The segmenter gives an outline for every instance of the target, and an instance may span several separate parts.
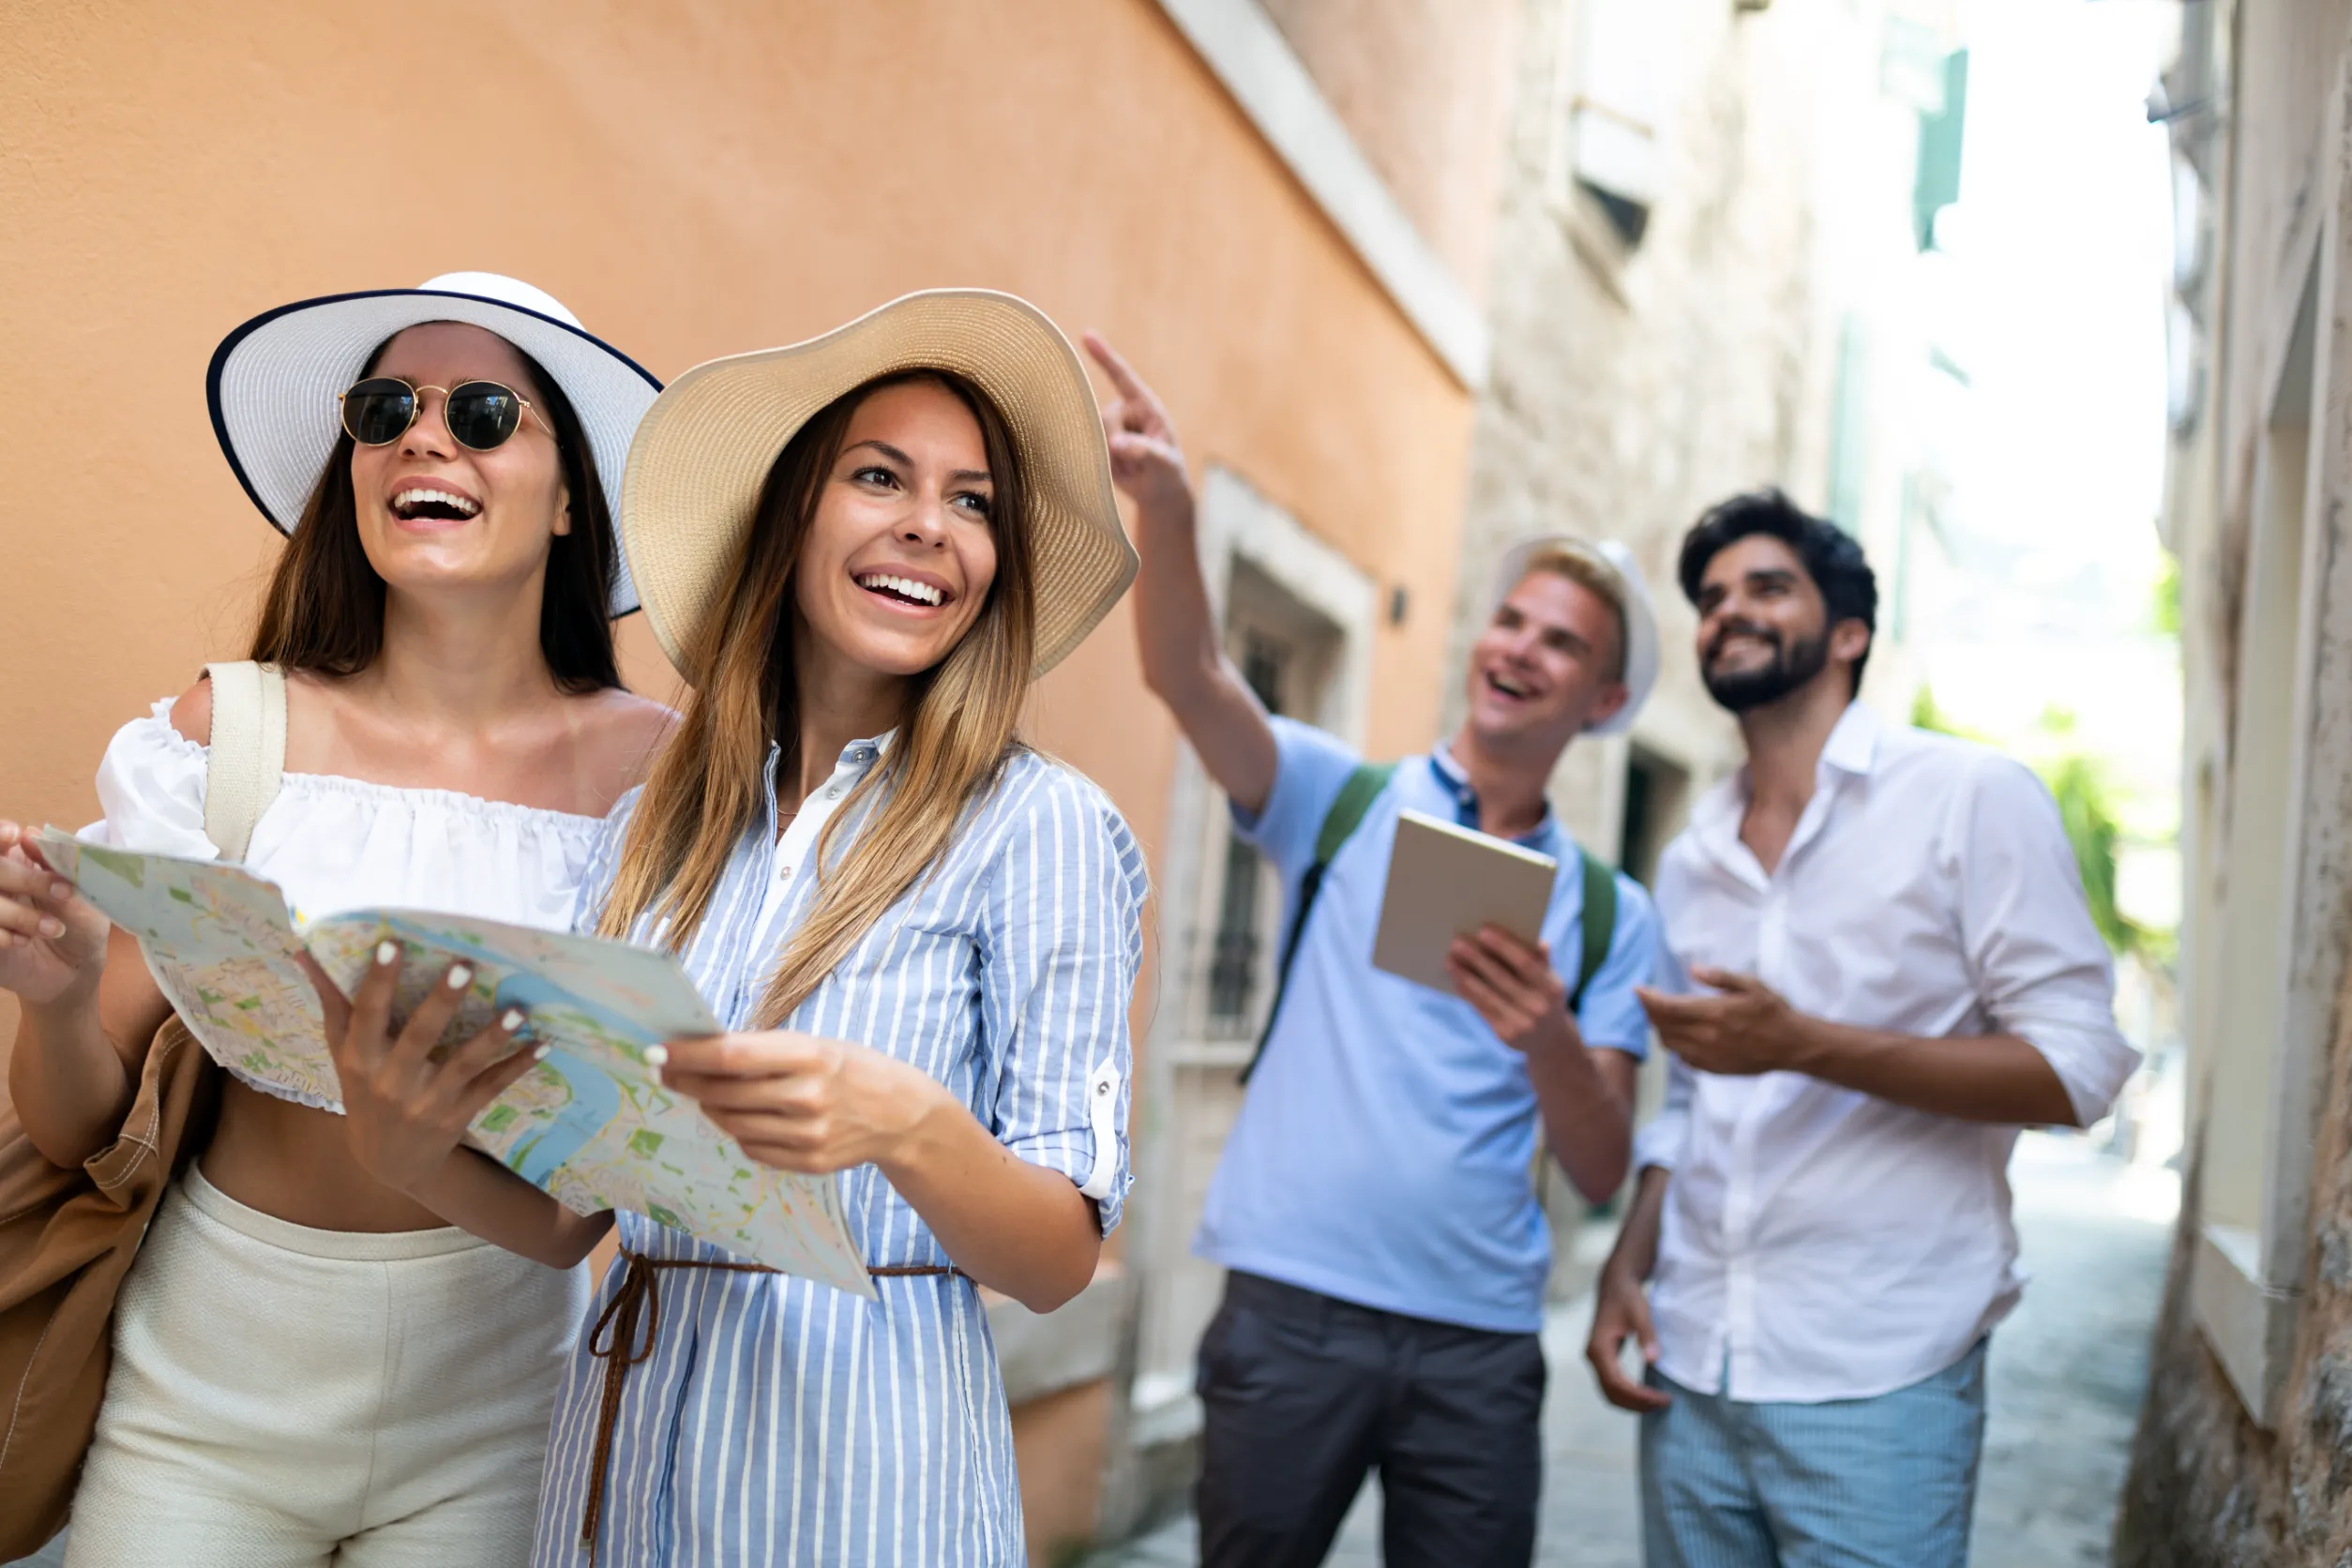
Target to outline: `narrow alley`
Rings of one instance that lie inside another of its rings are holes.
[[[2031,1281],[2023,1305],[1994,1336],[1990,1416],[1972,1558],[1983,1568],[2076,1568],[2106,1563],[2114,1514],[2147,1374],[2148,1337],[2159,1302],[2178,1198],[2174,1176],[2102,1156],[2081,1139],[2028,1134],[2013,1165],[2017,1223]],[[1581,1360],[1591,1297],[1583,1295],[1555,1309],[1545,1335],[1552,1374],[1546,1407],[1547,1463],[1538,1560],[1567,1568],[1640,1568],[1634,1421],[1602,1403]],[[1189,1516],[1171,1521],[1125,1547],[1095,1555],[1086,1568],[1177,1568],[1198,1560]],[[1366,1485],[1329,1561],[1330,1568],[1373,1568],[1380,1563],[1377,1483]],[[1596,1261],[1609,1243],[1607,1230],[1595,1229],[1580,1244]]]

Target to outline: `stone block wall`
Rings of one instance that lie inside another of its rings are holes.
[[[2150,1363],[2150,1384],[2117,1526],[2116,1568],[2352,1568],[2352,1041],[2341,1028],[2330,1054],[2311,1189],[2314,1245],[2303,1291],[2286,1394],[2275,1430],[2266,1430],[2250,1416],[2190,1313],[2190,1269],[2200,1227],[2199,1184],[2192,1168]]]

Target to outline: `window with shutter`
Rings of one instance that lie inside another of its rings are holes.
[[[1672,51],[1681,8],[1680,0],[1586,0],[1577,52],[1576,90],[1572,102],[1573,169],[1576,179],[1596,196],[1625,241],[1637,244],[1665,181],[1665,138],[1672,111]]]

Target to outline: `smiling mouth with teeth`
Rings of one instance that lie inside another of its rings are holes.
[[[1762,633],[1748,631],[1733,631],[1719,636],[1708,651],[1707,660],[1711,665],[1719,661],[1728,654],[1744,645],[1776,656],[1781,650],[1778,640]]]
[[[1506,696],[1517,699],[1523,699],[1530,695],[1527,688],[1490,672],[1487,677],[1487,683],[1491,688]]]
[[[899,602],[932,607],[943,605],[947,596],[938,588],[930,584],[891,574],[867,573],[856,576],[854,580],[862,589]]]
[[[391,510],[403,520],[466,520],[479,514],[481,508],[479,504],[456,493],[430,488],[413,487],[397,493],[391,500]]]

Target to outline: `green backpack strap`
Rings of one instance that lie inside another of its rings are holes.
[[[1302,880],[1297,907],[1279,958],[1273,1003],[1240,1081],[1246,1083],[1255,1071],[1272,1033],[1302,938],[1326,870],[1388,784],[1397,763],[1362,763],[1352,770],[1326,814],[1319,831],[1314,858]],[[1619,897],[1612,869],[1579,848],[1577,852],[1584,896],[1580,924],[1581,947],[1577,977],[1566,1003],[1572,1016],[1578,1011],[1589,985],[1606,960],[1613,942]]]
[[[1273,1001],[1249,1061],[1241,1073],[1241,1081],[1245,1084],[1254,1073],[1273,1031],[1301,940],[1328,867],[1362,822],[1371,805],[1387,786],[1398,764],[1395,763],[1360,763],[1350,773],[1328,810],[1319,831],[1314,858],[1302,879],[1296,911],[1280,954]]]
[[[1618,905],[1618,892],[1612,869],[1577,847],[1583,893],[1580,925],[1580,958],[1576,983],[1565,1003],[1572,1019],[1579,1011],[1587,989],[1606,959],[1613,942]],[[1538,1205],[1548,1213],[1548,1197],[1554,1160],[1539,1135],[1534,1181]],[[1604,1207],[1595,1205],[1591,1212],[1598,1214]]]
[[[1577,977],[1566,1003],[1572,1016],[1579,1011],[1587,988],[1606,960],[1613,942],[1618,908],[1618,892],[1612,869],[1578,847],[1584,897],[1580,921],[1581,949]]]

